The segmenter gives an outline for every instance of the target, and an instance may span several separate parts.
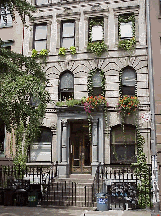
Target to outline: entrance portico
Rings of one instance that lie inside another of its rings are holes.
[[[58,168],[58,173],[59,177],[69,177],[70,174],[75,173],[83,173],[81,174],[91,173],[93,177],[99,162],[104,163],[104,145],[103,122],[103,112],[93,112],[91,121],[92,129],[92,136],[91,141],[89,135],[89,130],[88,119],[83,107],[75,107],[75,109],[65,107],[63,108],[58,108],[57,113],[58,120],[57,121],[57,146]]]

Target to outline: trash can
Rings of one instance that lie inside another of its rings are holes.
[[[16,205],[19,206],[26,206],[28,201],[28,194],[26,190],[24,189],[17,189],[15,193],[16,201]]]
[[[108,211],[108,198],[107,194],[103,193],[98,193],[96,194],[97,204],[97,210],[100,211]]]
[[[29,191],[28,194],[28,206],[31,207],[36,207],[38,204],[38,192],[35,190],[31,191]]]

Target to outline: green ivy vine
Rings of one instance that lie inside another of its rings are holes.
[[[135,48],[136,41],[135,32],[135,18],[134,14],[123,14],[125,15],[120,15],[118,18],[118,33],[119,37],[118,48],[125,50],[131,50]],[[129,23],[127,22],[132,22],[132,29],[133,37],[130,39],[121,39],[121,31],[120,27],[121,23]]]
[[[104,42],[104,30],[103,33],[103,37],[102,41],[96,41],[92,42],[92,27],[95,26],[102,26],[103,31],[104,29],[104,22],[103,18],[99,17],[95,17],[97,18],[91,18],[89,24],[89,38],[88,42],[87,51],[91,52],[97,55],[97,56],[101,56],[102,54],[103,53],[107,51],[108,49],[107,45]]]

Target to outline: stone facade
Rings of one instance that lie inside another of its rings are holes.
[[[50,128],[54,128],[52,142],[52,162],[58,161],[59,173],[60,177],[68,177],[70,173],[70,140],[70,122],[75,120],[86,120],[87,116],[83,109],[56,108],[55,104],[58,100],[59,82],[60,76],[64,71],[68,70],[74,74],[74,98],[77,99],[88,96],[87,87],[87,78],[90,71],[96,68],[101,69],[105,74],[106,82],[105,89],[106,87],[105,98],[109,104],[108,113],[108,127],[105,126],[103,112],[94,113],[92,124],[92,153],[91,157],[92,175],[95,173],[95,169],[99,162],[109,164],[111,152],[110,147],[110,138],[111,130],[113,126],[121,124],[121,119],[116,107],[120,96],[119,91],[120,80],[119,79],[119,72],[124,68],[128,66],[132,67],[136,71],[137,93],[140,104],[138,115],[140,130],[145,139],[144,151],[147,158],[147,163],[151,164],[150,147],[150,122],[146,122],[142,121],[142,114],[150,111],[149,104],[148,70],[147,55],[146,33],[145,12],[145,0],[121,1],[122,0],[115,1],[111,0],[107,1],[57,1],[51,0],[48,4],[37,6],[37,11],[34,15],[36,19],[33,23],[27,20],[29,28],[25,28],[23,51],[25,55],[30,56],[33,48],[33,26],[36,24],[47,23],[47,48],[49,52],[47,59],[47,64],[45,69],[47,78],[49,82],[46,89],[50,92],[52,103],[48,104],[46,115],[43,121],[44,126]],[[99,58],[92,53],[87,52],[88,36],[88,21],[90,17],[97,17],[95,16],[104,18],[104,41],[108,48],[108,52],[103,53]],[[135,24],[136,46],[134,50],[128,51],[118,50],[118,16],[126,13],[134,13],[135,17]],[[65,56],[58,56],[60,45],[61,21],[75,20],[75,40],[76,54],[73,56],[68,50]],[[132,116],[126,119],[127,124],[135,125],[135,120]],[[31,164],[39,165],[39,162]]]

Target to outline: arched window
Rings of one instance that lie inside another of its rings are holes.
[[[121,77],[121,81],[122,95],[131,95],[131,96],[135,95],[135,91],[136,79],[136,73],[134,69],[130,67],[126,67],[123,71]]]
[[[92,77],[93,87],[93,96],[97,96],[101,95],[102,91],[102,86],[101,88],[102,83],[101,85],[102,81],[102,78],[99,70],[96,70],[96,71]]]
[[[73,98],[74,96],[74,78],[73,74],[69,71],[67,71],[63,72],[60,76],[59,83],[60,81],[59,86],[59,100],[63,101],[64,100],[68,99],[69,98]]]
[[[123,127],[120,125],[116,125],[118,126],[114,126],[111,131],[111,163],[124,164],[129,164],[133,162],[136,162],[136,156],[135,158],[136,150],[136,133],[135,126],[131,125],[124,125],[124,130],[123,132]]]
[[[51,162],[51,153],[52,137],[52,133],[50,129],[45,127],[42,127],[39,136],[34,140],[33,144],[30,145],[30,153],[29,157],[30,162]]]

